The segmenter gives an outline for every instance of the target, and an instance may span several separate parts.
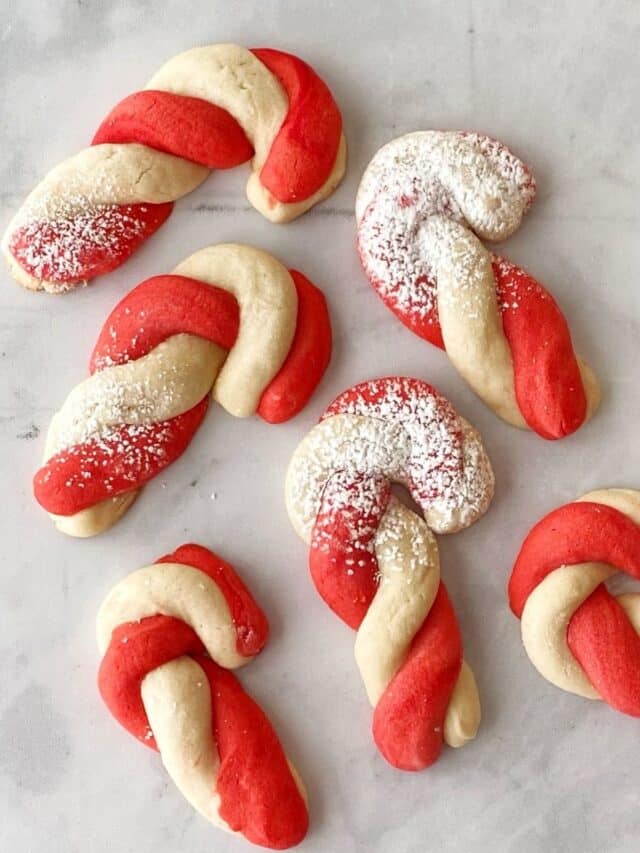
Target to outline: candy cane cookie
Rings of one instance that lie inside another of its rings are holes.
[[[640,491],[610,488],[591,492],[578,500],[552,511],[533,527],[524,541],[512,571],[508,591],[511,609],[521,621],[522,640],[528,657],[543,677],[562,689],[590,699],[602,699],[617,711],[640,717],[640,593],[630,593],[614,596],[606,589],[605,582],[620,571],[640,580]]]
[[[268,423],[279,423],[292,417],[304,407],[323,374],[331,353],[331,326],[323,294],[297,270],[290,271],[266,252],[241,244],[221,244],[198,251],[176,267],[172,274],[153,277],[139,284],[116,306],[104,325],[90,360],[90,377],[74,388],[52,421],[46,439],[45,462],[34,477],[34,495],[62,532],[79,537],[92,536],[110,527],[130,507],[140,488],[178,458],[189,444],[207,412],[210,393],[228,413],[241,418],[256,413]]]
[[[251,172],[247,186],[247,198],[258,211],[273,222],[289,222],[332,193],[345,172],[346,151],[341,114],[327,86],[308,64],[292,55],[271,49],[247,49],[230,43],[193,48],[172,58],[151,78],[145,89],[125,98],[104,118],[89,147],[55,167],[29,195],[3,235],[3,250],[14,278],[26,288],[59,293],[117,268],[170,216],[174,202],[200,185],[214,169],[230,168],[251,159]]]
[[[198,545],[185,545],[154,563],[125,577],[112,589],[102,604],[97,617],[97,640],[102,659],[97,682],[103,699],[116,720],[145,745],[159,752],[168,774],[191,805],[216,826],[240,834],[253,843],[275,849],[289,848],[304,839],[308,825],[306,794],[300,778],[286,756],[276,734],[263,711],[243,689],[231,671],[248,663],[266,645],[269,627],[265,616],[233,568],[213,553]]]
[[[286,505],[294,530],[310,546],[309,561],[312,578],[321,597],[346,624],[356,630],[355,657],[373,708],[373,738],[386,761],[402,770],[420,770],[437,760],[443,741],[457,748],[475,736],[480,720],[480,707],[474,675],[463,659],[462,643],[456,617],[440,575],[438,549],[433,533],[451,533],[471,525],[485,513],[492,498],[495,479],[479,435],[434,388],[417,379],[394,377],[363,382],[340,395],[294,452],[286,477]],[[391,493],[392,482],[405,486],[425,517],[418,516]]]
[[[386,304],[411,331],[445,351],[456,369],[485,403],[500,417],[516,427],[529,428],[548,440],[561,438],[576,431],[596,411],[600,396],[598,384],[590,368],[575,355],[567,322],[550,293],[523,269],[486,249],[480,240],[503,240],[516,231],[535,197],[536,185],[530,170],[501,143],[482,134],[453,131],[423,131],[394,139],[377,152],[363,175],[356,201],[357,238],[361,263],[371,284]]]

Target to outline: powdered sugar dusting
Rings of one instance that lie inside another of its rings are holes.
[[[104,144],[86,148],[56,166],[30,194],[16,215],[3,239],[3,245],[21,269],[46,290],[60,291],[114,268],[126,259],[169,215],[174,198],[195,187],[208,173],[208,169],[138,144],[116,145]]]
[[[496,285],[491,264],[491,255],[474,234],[458,222],[439,215],[433,215],[423,222],[418,239],[419,246],[429,257],[434,281],[438,282],[437,298],[439,319],[446,325],[446,313],[449,308],[458,322],[463,324],[470,334],[481,335],[488,316],[490,321],[500,309],[496,297]]]
[[[380,473],[390,479],[401,481],[409,453],[409,437],[400,425],[360,416],[340,414],[324,420],[313,429],[298,447],[292,459],[287,476],[287,502],[293,513],[292,520],[301,536],[309,541],[312,529],[319,513],[323,492],[330,479],[341,471],[345,471],[349,478],[356,482],[362,477],[369,477]],[[355,502],[358,497],[357,491],[352,497]],[[362,493],[370,496],[369,489]]]
[[[526,273],[523,269],[500,255],[494,254],[491,257],[494,272],[498,286],[499,305],[503,313],[508,311],[513,314],[520,307],[523,296],[535,295],[536,300],[541,301],[549,300],[551,298],[548,292]]]
[[[145,222],[141,220],[132,206],[102,205],[93,205],[86,201],[82,207],[75,200],[68,204],[68,211],[59,211],[53,219],[32,219],[11,234],[8,241],[8,249],[19,264],[28,274],[41,282],[45,281],[54,286],[48,288],[63,291],[92,277],[92,267],[98,262],[105,267],[112,268],[121,260],[123,247],[140,241],[148,230]],[[143,206],[140,210],[144,213],[149,209]]]
[[[440,216],[472,229],[481,237],[494,240],[503,239],[515,231],[535,195],[535,183],[526,166],[498,141],[479,134],[428,131],[411,134],[392,141],[376,154],[363,176],[356,205],[359,250],[364,268],[372,284],[392,310],[415,323],[437,324],[437,278],[432,256],[434,245],[421,238],[422,227],[430,217]]]
[[[356,509],[354,517],[376,517],[375,503],[380,500],[381,478],[404,484],[421,507],[429,526],[438,532],[451,532],[472,523],[486,510],[493,492],[493,477],[489,463],[477,433],[457,416],[450,404],[425,383],[410,379],[392,378],[364,383],[342,396],[330,408],[324,420],[307,436],[294,455],[287,478],[287,498],[294,523],[301,534],[308,540],[319,512],[327,484],[338,472],[344,488],[335,490],[339,500],[349,500]],[[364,482],[373,477],[373,483]]]
[[[404,573],[406,583],[415,585],[416,575],[423,574],[430,569],[439,573],[439,563],[437,557],[437,547],[435,539],[424,522],[392,496],[388,510],[376,532],[375,543],[376,556],[384,555],[384,561],[387,565],[387,575],[377,578],[383,582],[389,580],[389,572]],[[410,535],[411,548],[407,549],[407,535]],[[431,558],[425,560],[425,555]]]
[[[341,412],[366,416],[400,425],[408,436],[409,448],[406,468],[396,480],[406,486],[423,511],[429,526],[440,533],[466,526],[476,520],[486,509],[493,492],[493,474],[479,436],[455,411],[452,405],[431,386],[424,382],[404,377],[391,377],[363,383],[337,399],[329,409],[329,413]]]
[[[132,489],[137,488],[157,473],[167,455],[164,445],[172,442],[174,434],[170,424],[160,426],[152,424],[134,425],[129,424],[116,429],[105,430],[84,444],[72,446],[56,456],[57,466],[65,465],[72,460],[78,460],[79,464],[64,483],[65,487],[72,490],[85,489],[87,482],[97,475],[107,493],[123,493],[122,482],[129,483]],[[43,482],[48,482],[53,473],[48,468],[43,477]],[[112,464],[116,458],[118,463],[113,471]]]
[[[57,514],[71,515],[91,506],[103,496],[114,497],[139,488],[175,459],[182,451],[199,425],[206,408],[201,405],[215,380],[222,351],[204,339],[186,334],[172,336],[139,359],[99,371],[74,389],[52,421],[47,436],[44,467],[36,474],[36,497],[46,509]],[[110,517],[115,521],[121,508],[114,506]]]
[[[375,535],[388,506],[391,495],[389,480],[381,474],[357,475],[348,470],[339,470],[328,480],[323,491],[316,521],[313,528],[311,543],[311,548],[328,554],[334,545],[335,521],[338,516],[344,528],[344,542],[346,573],[352,575],[358,570],[369,566],[370,562],[365,559],[366,554],[373,555],[375,551]]]
[[[46,456],[50,456],[59,451],[110,434],[113,429],[123,425],[140,426],[162,422],[189,410],[203,399],[212,387],[218,368],[215,345],[191,335],[175,335],[160,344],[148,354],[134,361],[101,370],[74,388],[52,422],[47,438]]]

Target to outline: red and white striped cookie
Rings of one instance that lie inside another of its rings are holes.
[[[346,151],[341,114],[328,88],[311,67],[293,55],[270,49],[249,49],[228,43],[190,49],[172,58],[152,77],[145,89],[122,100],[104,120],[89,147],[55,167],[27,198],[3,237],[3,250],[15,279],[29,289],[61,292],[118,267],[169,217],[175,200],[197,188],[213,169],[230,168],[253,158],[246,193],[251,204],[272,222],[288,222],[332,193],[345,172]]]
[[[130,574],[113,588],[102,604],[97,619],[97,639],[102,658],[98,681],[100,692],[111,713],[136,739],[158,751],[173,781],[193,807],[216,826],[241,834],[254,844],[282,850],[300,842],[307,832],[308,820],[305,791],[297,773],[288,760],[267,717],[230,671],[246,664],[264,647],[268,636],[267,619],[233,568],[207,549],[197,545],[185,545],[153,564]]]
[[[47,436],[44,465],[34,477],[34,495],[62,532],[75,536],[92,536],[110,527],[129,508],[140,488],[174,461],[185,450],[206,414],[210,393],[231,414],[242,418],[257,413],[270,424],[291,418],[305,406],[323,374],[331,353],[331,326],[323,294],[297,270],[289,271],[269,254],[246,245],[222,244],[200,250],[177,266],[172,274],[145,280],[124,297],[106,321],[91,358],[91,376],[74,388],[52,421]]]
[[[496,414],[514,426],[532,429],[547,440],[568,436],[590,418],[599,403],[599,387],[591,370],[574,352],[566,320],[550,294],[533,277],[513,263],[488,251],[478,239],[502,240],[514,233],[535,197],[536,186],[530,170],[501,143],[485,135],[455,131],[427,131],[408,134],[391,141],[377,152],[363,175],[356,201],[359,255],[367,277],[387,306],[417,335],[443,349],[470,386]]]
[[[636,717],[640,716],[640,594],[630,593],[614,596],[606,589],[605,582],[620,571],[640,581],[640,491],[611,488],[591,492],[578,500],[554,510],[536,524],[525,539],[512,571],[508,592],[511,609],[521,622],[523,644],[531,661],[544,678],[560,688],[587,698],[602,699],[615,709]]]
[[[427,383],[414,379],[393,377],[361,383],[339,396],[294,452],[286,477],[286,500],[289,516],[298,535],[310,545],[309,564],[318,593],[340,618],[356,631],[355,655],[373,710],[373,738],[384,757],[395,767],[406,770],[420,770],[437,760],[443,742],[459,747],[475,736],[480,720],[480,707],[473,673],[463,660],[462,642],[455,614],[440,576],[438,549],[432,532],[451,533],[471,525],[486,512],[493,494],[493,473],[478,433]],[[423,519],[392,495],[391,483],[403,484],[424,514]]]

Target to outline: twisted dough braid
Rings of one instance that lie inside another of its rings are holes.
[[[329,195],[341,181],[347,161],[340,112],[327,86],[308,65],[293,55],[270,49],[249,50],[235,45],[219,44],[191,49],[170,59],[152,78],[145,89],[124,99],[106,117],[93,139],[92,146],[55,167],[31,193],[8,228],[2,245],[13,276],[26,288],[60,292],[112,270],[125,261],[170,215],[174,201],[198,187],[213,169],[229,168],[253,158],[246,193],[251,204],[272,222],[286,222],[298,216]]]
[[[209,821],[222,828],[240,833],[253,843],[281,850],[299,843],[306,834],[308,823],[305,791],[295,769],[290,765],[274,730],[259,706],[247,695],[230,671],[245,664],[264,647],[268,634],[268,621],[233,568],[207,549],[196,545],[185,545],[154,563],[129,575],[113,588],[100,608],[97,620],[97,639],[102,659],[98,680],[100,692],[111,713],[134,737],[160,753],[166,769],[188,802]]]
[[[478,239],[501,240],[515,233],[535,196],[535,182],[528,168],[501,143],[478,133],[427,131],[396,138],[378,151],[364,173],[356,201],[359,253],[367,277],[387,306],[417,335],[445,350],[458,371],[495,414],[514,426],[532,429],[546,439],[561,438],[573,432],[593,414],[599,402],[599,386],[589,367],[574,354],[567,322],[550,294],[528,273],[500,256],[491,254]]]
[[[292,524],[302,539],[310,545],[310,570],[318,592],[339,617],[356,631],[355,655],[373,710],[373,736],[386,761],[403,770],[420,770],[437,760],[444,739],[450,746],[460,746],[475,736],[481,716],[474,676],[462,658],[462,644],[456,618],[440,576],[438,550],[432,530],[441,534],[468,527],[486,511],[493,493],[493,474],[478,433],[430,386],[416,379],[388,378],[363,383],[340,395],[294,452],[286,477],[286,503]],[[391,482],[403,484],[424,514],[424,520],[391,494]]]
[[[110,527],[129,508],[140,488],[184,452],[207,412],[209,392],[231,414],[242,418],[257,412],[266,422],[277,423],[296,415],[310,398],[328,363],[331,349],[331,329],[324,295],[299,272],[288,272],[276,259],[262,251],[240,244],[222,244],[201,250],[179,264],[172,275],[150,278],[136,287],[116,307],[104,325],[91,359],[91,377],[75,387],[51,422],[45,447],[45,462],[34,478],[34,495],[62,532],[75,536],[92,536]]]
[[[587,698],[602,699],[618,711],[640,717],[640,594],[629,593],[613,597],[604,583],[620,570],[640,580],[640,492],[626,489],[605,489],[592,492],[574,502],[553,511],[534,526],[523,543],[509,582],[510,607],[521,622],[523,643],[530,660],[543,676],[558,687]]]

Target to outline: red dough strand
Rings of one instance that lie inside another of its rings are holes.
[[[586,673],[591,683],[610,706],[625,714],[640,717],[640,638],[634,629],[621,605],[608,591],[605,586],[601,584],[574,614],[568,626],[567,637],[569,648]]]
[[[143,281],[125,296],[112,311],[102,328],[90,360],[90,374],[115,364],[121,364],[141,358],[174,334],[187,333],[201,337],[228,350],[233,346],[238,333],[239,313],[237,302],[232,294],[201,281],[174,275],[160,275]]]
[[[129,96],[116,105],[103,121],[93,138],[92,145],[108,143],[122,144],[129,143],[139,143],[160,151],[192,161],[211,169],[225,169],[234,167],[249,160],[253,154],[253,149],[242,128],[227,111],[207,101],[197,98],[160,91],[146,90]]]
[[[550,293],[522,269],[502,258],[494,257],[493,267],[502,313],[503,329],[510,348],[513,361],[516,399],[522,415],[530,428],[546,439],[558,439],[575,432],[585,420],[587,412],[587,402],[581,375],[566,320]]]
[[[303,409],[315,390],[330,360],[332,345],[332,333],[327,305],[323,293],[301,273],[295,270],[289,270],[295,284],[298,297],[298,309],[296,331],[290,350],[282,367],[263,394],[256,413],[268,423],[280,423],[289,419]]]
[[[288,114],[275,139],[260,174],[261,181],[278,201],[285,203],[293,203],[309,197],[323,186],[331,172],[336,158],[342,130],[341,114],[328,88],[308,64],[292,55],[271,49],[253,49],[252,53],[276,76],[287,93],[289,104]]]
[[[391,486],[385,478],[359,478],[357,482],[343,483],[337,476],[327,483],[312,535],[312,546],[309,553],[309,565],[312,578],[318,592],[327,605],[352,629],[358,630],[375,595],[378,586],[377,575],[378,567],[373,548],[376,531],[387,508],[391,494]],[[360,534],[354,542],[353,530]],[[357,504],[353,497],[354,493],[358,493]]]
[[[141,683],[147,674],[162,665],[184,655],[196,656],[204,651],[204,646],[193,629],[180,619],[162,615],[148,617],[138,622],[125,623],[114,629],[111,640],[100,665],[98,676],[98,687],[103,700],[116,720],[132,735],[154,750],[158,748],[148,722],[141,695]]]
[[[435,601],[421,628],[414,638],[408,656],[396,673],[375,708],[373,720],[373,734],[376,744],[387,761],[399,769],[415,771],[433,764],[438,758],[442,748],[445,717],[451,696],[460,672],[462,661],[462,643],[456,617],[444,585],[440,583]]]
[[[234,831],[239,831],[251,842],[275,849],[285,849],[301,842],[308,830],[308,815],[305,802],[295,782],[284,752],[276,734],[263,711],[244,691],[234,675],[218,666],[210,658],[196,657],[197,661],[206,673],[211,687],[214,734],[221,761],[216,788],[221,800],[219,810],[220,815]]]
[[[433,298],[431,307],[427,305],[422,306],[420,311],[415,310],[413,303],[405,298],[399,298],[397,294],[392,291],[387,294],[385,282],[381,281],[372,269],[368,268],[365,252],[358,241],[358,252],[361,264],[370,282],[383,302],[408,329],[427,342],[445,351],[444,342],[438,316],[437,301]],[[416,290],[435,291],[436,285],[426,274],[419,274],[410,282]]]
[[[552,511],[534,526],[525,540],[515,563],[509,583],[509,599],[511,608],[515,615],[520,618],[527,598],[538,584],[552,571],[560,566],[591,562],[607,563],[640,579],[640,529],[626,515],[606,505],[586,501],[571,503]]]
[[[525,540],[516,561],[509,583],[509,598],[511,609],[520,619],[528,596],[548,574],[562,566],[591,562],[606,563],[640,580],[640,528],[622,512],[605,505],[586,501],[568,504],[553,511],[535,525]],[[593,685],[608,704],[625,713],[640,717],[640,640],[620,605],[601,584],[575,612],[569,623],[567,634],[568,645]]]
[[[94,278],[112,271],[128,259],[168,218],[173,208],[173,202],[160,204],[105,205],[89,207],[78,214],[49,221],[33,221],[15,230],[11,235],[8,247],[15,260],[29,275],[59,284],[62,291],[66,283]]]
[[[40,468],[33,479],[34,497],[47,512],[61,516],[71,515],[88,508],[105,499],[113,498],[141,487],[172,463],[185,451],[203,419],[208,406],[208,398],[204,398],[200,403],[185,413],[167,421],[142,426],[124,425],[113,430],[103,437],[92,439],[57,453]]]
[[[249,657],[259,653],[267,642],[269,631],[267,618],[234,568],[227,562],[206,548],[196,544],[185,544],[173,552],[158,559],[155,563],[178,563],[191,566],[208,575],[219,587],[229,608],[237,635],[236,648],[239,653]]]

